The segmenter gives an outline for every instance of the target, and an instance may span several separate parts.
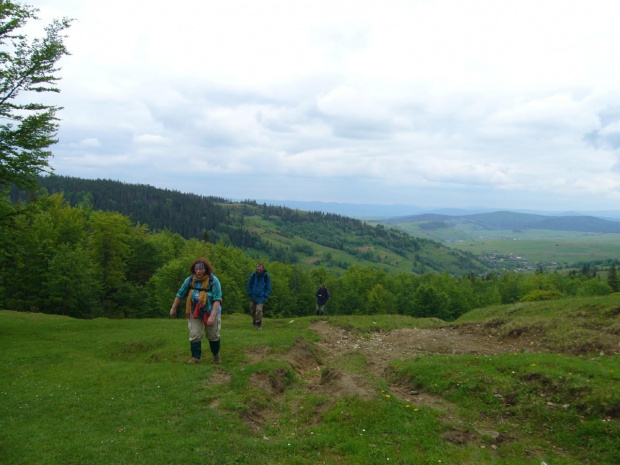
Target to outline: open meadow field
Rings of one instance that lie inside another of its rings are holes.
[[[620,448],[620,294],[611,296],[513,304],[475,310],[448,324],[437,319],[417,319],[395,315],[305,317],[294,319],[265,319],[263,331],[254,330],[249,315],[224,315],[222,325],[222,365],[212,365],[207,346],[203,362],[188,366],[189,346],[184,319],[108,320],[80,320],[57,316],[0,310],[0,463],[13,464],[379,464],[481,464],[618,465]]]
[[[449,247],[469,252],[477,256],[483,256],[495,253],[507,256],[513,254],[524,258],[531,263],[546,263],[555,262],[563,264],[569,264],[611,259],[620,260],[620,234],[613,234],[541,230],[514,231],[510,230],[485,230],[465,231],[460,229],[450,228],[437,229],[428,231],[419,228],[419,223],[399,224],[399,228],[414,236],[427,238],[445,243]]]
[[[518,236],[513,238],[499,239],[486,239],[468,240],[451,243],[450,246],[480,256],[495,253],[506,255],[514,254],[525,258],[532,263],[546,263],[555,262],[563,264],[571,264],[579,262],[587,262],[611,259],[620,260],[620,234],[564,233],[560,234],[556,233],[547,238],[542,235]]]

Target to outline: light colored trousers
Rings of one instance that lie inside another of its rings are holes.
[[[263,317],[263,307],[264,303],[259,303],[252,301],[250,305],[250,309],[251,317],[252,315],[254,321],[261,321]]]
[[[189,338],[190,342],[202,341],[203,335],[203,326],[206,339],[209,341],[216,341],[220,339],[221,319],[221,315],[217,314],[215,320],[212,325],[206,325],[201,317],[195,319],[191,314],[188,320]]]

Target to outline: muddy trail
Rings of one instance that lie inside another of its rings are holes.
[[[348,396],[358,396],[364,399],[370,399],[376,396],[378,382],[382,380],[387,384],[390,395],[401,401],[419,406],[426,406],[441,410],[451,423],[459,423],[455,410],[445,398],[416,390],[410,383],[397,380],[392,374],[389,365],[392,360],[428,355],[447,354],[493,355],[507,353],[545,351],[539,341],[522,337],[514,338],[499,338],[493,327],[478,325],[465,325],[424,329],[402,329],[369,333],[349,330],[329,324],[325,319],[313,323],[311,327],[322,339],[318,342],[310,343],[300,338],[289,352],[276,358],[289,364],[303,382],[303,387],[309,394],[324,395],[330,399],[313,413],[319,423],[322,412],[330,408],[336,400]],[[275,402],[280,402],[286,388],[286,374],[283,369],[281,373],[257,373],[252,375],[251,384],[269,392]],[[243,420],[255,433],[262,433],[266,422],[275,420],[273,410],[252,409]],[[255,362],[268,355],[266,350],[245,354]],[[463,440],[457,432],[456,442]]]
[[[422,329],[404,329],[366,334],[351,331],[331,325],[325,321],[317,321],[311,327],[323,338],[318,344],[324,357],[323,363],[327,367],[338,366],[340,359],[348,354],[356,354],[362,358],[367,372],[356,377],[336,369],[326,371],[337,380],[319,380],[318,389],[323,384],[340,383],[340,391],[348,394],[355,393],[362,396],[373,395],[377,379],[391,379],[389,367],[391,361],[397,359],[405,359],[417,356],[445,354],[450,355],[464,354],[477,355],[491,355],[541,350],[539,341],[519,338],[498,338],[493,328],[476,325]],[[398,383],[389,383],[390,392],[401,400],[418,404],[430,404],[445,403],[440,399],[414,390],[409,386]],[[318,388],[310,383],[311,390]]]

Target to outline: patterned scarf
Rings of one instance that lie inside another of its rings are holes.
[[[207,300],[207,294],[206,290],[209,282],[209,275],[205,274],[202,278],[198,279],[194,275],[190,283],[190,290],[189,290],[186,302],[186,316],[188,319],[192,311],[192,297],[194,290],[199,290],[199,300],[196,305],[194,311],[194,318],[198,318],[201,310],[206,306]],[[196,288],[196,283],[200,283],[200,288]]]

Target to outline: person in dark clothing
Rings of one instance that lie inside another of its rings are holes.
[[[269,275],[262,263],[258,263],[256,267],[256,271],[251,274],[247,284],[247,293],[251,302],[250,307],[250,312],[253,318],[253,325],[258,329],[262,329],[263,306],[271,292],[271,280]]]
[[[326,286],[324,284],[320,286],[316,293],[316,311],[317,315],[324,315],[325,311],[325,305],[329,298],[329,294]]]

